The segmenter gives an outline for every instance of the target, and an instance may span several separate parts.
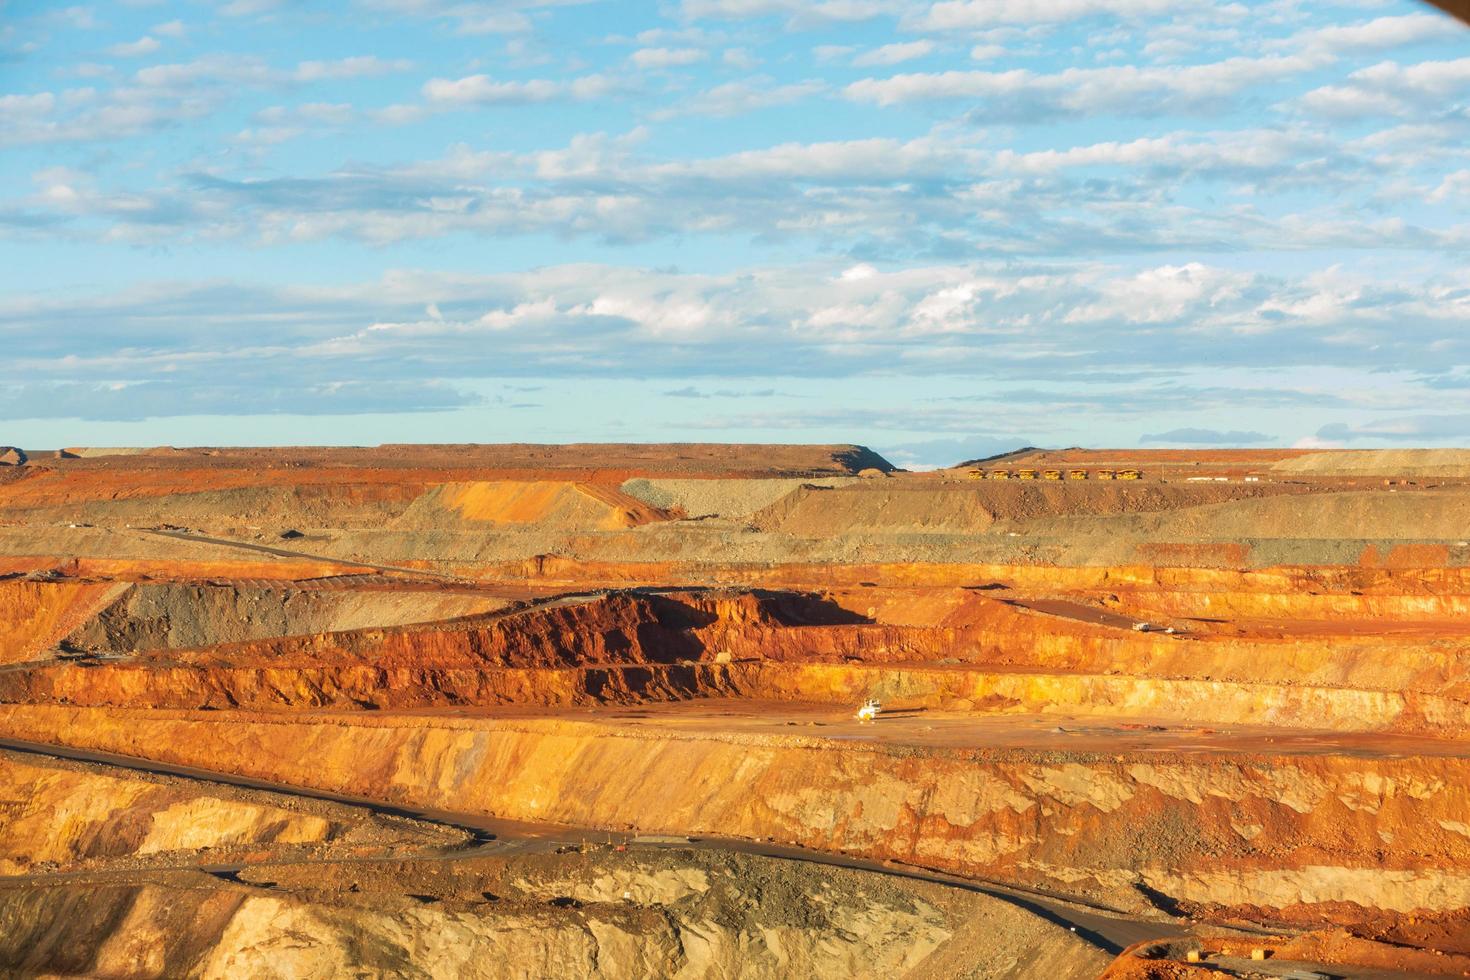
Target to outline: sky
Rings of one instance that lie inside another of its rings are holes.
[[[1217,2],[1194,0],[323,0],[129,0],[76,4],[0,0],[0,441],[28,447],[502,441],[859,442],[909,467],[942,465],[1023,446],[1470,446],[1470,28],[1408,0]]]

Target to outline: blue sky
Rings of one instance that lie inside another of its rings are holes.
[[[1022,445],[1466,445],[1470,432],[1470,31],[1430,8],[1398,1],[1201,3],[1190,0],[671,0],[665,3],[412,0],[142,0],[76,5],[0,0],[0,442],[28,445],[630,440],[861,441],[908,465],[935,465]]]

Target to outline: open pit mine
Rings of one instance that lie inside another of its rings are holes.
[[[297,449],[22,450],[0,467],[0,975],[176,977],[875,977],[948,978],[1382,977],[1470,976],[1470,451],[1024,451],[935,472],[905,473],[857,446],[480,445]]]

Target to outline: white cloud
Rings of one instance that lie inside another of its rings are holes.
[[[375,56],[357,56],[325,61],[304,61],[298,64],[294,74],[296,80],[306,82],[374,77],[411,70],[414,62],[404,59],[381,59]]]
[[[967,164],[983,166],[984,156],[967,148],[930,138],[908,141],[876,138],[859,140],[780,144],[772,147],[742,151],[720,157],[656,164],[638,172],[646,179],[693,179],[708,180],[815,181],[820,180],[870,182],[930,177]]]
[[[1003,150],[994,155],[994,166],[1008,173],[1052,173],[1077,168],[1104,167],[1134,168],[1145,174],[1231,180],[1263,188],[1295,181],[1323,182],[1331,172],[1340,178],[1350,176],[1352,169],[1369,166],[1368,162],[1341,148],[1323,134],[1287,129],[1259,129],[1205,133],[1178,132],[1155,138],[1142,138],[1125,142],[1112,141],[1021,153]]]
[[[300,104],[294,107],[294,114],[301,119],[335,125],[341,125],[347,123],[353,118],[354,113],[352,105],[341,103],[320,103],[313,102]]]
[[[913,6],[913,0],[682,0],[681,10],[686,19],[708,18],[738,20],[771,16],[786,18],[791,26],[811,26],[829,23],[858,22],[901,13]]]
[[[49,91],[30,94],[12,94],[0,96],[0,117],[10,122],[44,116],[52,111],[56,103],[56,96]]]
[[[1387,116],[1406,115],[1409,107],[1399,99],[1389,94],[1351,86],[1324,86],[1308,92],[1297,100],[1297,104],[1311,113],[1328,118],[1346,119],[1370,116]]]
[[[1248,88],[1306,72],[1321,64],[1320,59],[1303,55],[1258,57],[1239,57],[1202,65],[1139,68],[1131,65],[1101,68],[1069,68],[1049,75],[1022,69],[999,72],[953,70],[935,73],[917,73],[859,80],[848,85],[844,91],[851,100],[889,106],[930,101],[979,100],[983,103],[972,112],[974,119],[1031,120],[1049,117],[1100,113],[1138,115],[1183,111],[1221,103]]]
[[[1428,200],[1433,203],[1452,203],[1470,201],[1470,169],[1463,169],[1447,175],[1428,196]]]
[[[1144,35],[1147,39],[1142,50],[1144,57],[1156,61],[1181,61],[1196,56],[1197,52],[1236,52],[1255,49],[1255,41],[1235,25],[1204,24],[1190,20],[1173,19],[1144,26]],[[1134,33],[1120,29],[1110,34],[1095,34],[1090,43],[1101,44],[1108,42],[1125,57]],[[1286,53],[1294,52],[1301,46],[1283,44]]]
[[[1470,92],[1470,57],[1450,60],[1429,61],[1408,65],[1387,61],[1352,72],[1344,85],[1319,87],[1301,96],[1297,103],[1310,112],[1330,117],[1349,118],[1377,115],[1405,117],[1427,114],[1442,115],[1450,102]]]
[[[1181,266],[1162,266],[1146,270],[1130,278],[1118,278],[1099,284],[1094,302],[1076,306],[1065,315],[1064,322],[1077,323],[1111,320],[1141,324],[1177,322],[1190,313],[1202,310],[1223,310],[1238,306],[1254,281],[1251,275],[1206,267],[1198,262]]]
[[[651,28],[640,31],[630,39],[624,36],[615,36],[608,38],[608,43],[628,43],[646,47],[667,46],[693,46],[709,48],[728,41],[728,37],[724,32],[710,31],[697,26]]]
[[[660,48],[644,48],[631,53],[629,61],[640,69],[663,69],[693,65],[706,59],[707,52],[694,48]]]
[[[532,31],[534,24],[532,15],[537,9],[558,5],[555,0],[451,0],[357,0],[365,7],[399,17],[451,21],[457,34],[469,36],[496,34],[516,34]],[[577,0],[561,0],[562,4]]]
[[[95,142],[124,138],[204,118],[216,112],[238,97],[241,89],[278,89],[329,81],[377,76],[406,70],[411,63],[368,56],[322,61],[305,61],[291,68],[275,68],[263,59],[247,55],[210,54],[191,61],[144,66],[105,90],[89,87],[13,98],[11,116],[0,129],[0,145],[69,142]]]
[[[935,44],[927,39],[909,42],[891,43],[861,54],[854,58],[851,63],[857,67],[880,66],[889,66],[929,55],[935,50]]]
[[[262,59],[254,56],[214,54],[201,57],[192,61],[155,65],[140,69],[131,76],[131,85],[136,88],[177,95],[200,86],[270,85],[283,80],[281,73],[274,70]]]
[[[1290,448],[1297,449],[1338,449],[1343,448],[1344,443],[1325,439],[1315,436],[1304,436],[1293,442]]]
[[[474,275],[400,271],[373,282],[314,287],[152,284],[109,295],[14,293],[0,300],[0,326],[10,339],[10,363],[22,376],[37,382],[176,379],[182,385],[213,385],[226,362],[236,383],[272,378],[275,387],[326,376],[368,386],[379,377],[414,383],[509,373],[567,377],[610,374],[679,378],[711,373],[729,376],[843,376],[866,371],[913,377],[954,372],[1065,384],[1106,374],[1144,403],[1159,397],[1135,382],[1152,376],[1176,379],[1242,367],[1266,390],[1273,372],[1415,370],[1463,360],[1470,343],[1456,328],[1463,310],[1442,306],[1444,295],[1466,295],[1467,278],[1356,279],[1339,272],[1294,277],[1268,276],[1193,263],[1184,265],[929,265],[882,271],[866,264],[743,268],[720,274],[694,274],[595,264],[551,266],[517,274]],[[1312,300],[1322,289],[1350,292],[1353,301],[1324,321]],[[1197,384],[1179,387],[1176,405],[1212,397]],[[140,330],[151,338],[146,350],[127,340]]]
[[[1197,6],[1181,0],[944,0],[929,7],[924,13],[910,18],[909,25],[919,29],[937,31],[966,30],[1010,24],[1060,23],[1098,15],[1132,19],[1164,15],[1178,10]]]
[[[729,67],[742,70],[751,70],[755,68],[761,63],[761,59],[747,48],[729,48],[723,52],[721,60],[723,64]]]
[[[442,158],[387,168],[354,167],[313,177],[239,179],[213,173],[144,195],[140,221],[99,194],[92,219],[107,222],[109,236],[141,241],[208,235],[254,238],[265,242],[343,237],[381,244],[460,233],[489,237],[546,233],[616,244],[698,234],[807,241],[822,249],[888,260],[927,255],[1098,255],[1113,250],[1181,250],[1185,256],[1240,249],[1434,249],[1450,252],[1470,246],[1470,218],[1450,200],[1420,225],[1354,205],[1353,191],[1381,189],[1389,172],[1411,183],[1420,164],[1393,144],[1339,148],[1320,133],[1285,129],[1191,133],[1019,153],[961,138],[875,139],[783,144],[706,158],[640,159],[645,131],[577,136],[560,149],[517,153],[457,148]],[[240,141],[269,144],[345,124],[356,111],[344,104],[320,103],[301,113],[280,106],[259,113]],[[1211,181],[1254,196],[1256,205],[1223,209],[1175,203],[1158,190],[1208,186]],[[740,111],[757,98],[791,95],[737,87],[688,103],[704,114]],[[1273,195],[1303,192],[1340,195],[1341,208],[1262,211]],[[487,92],[477,88],[445,98],[552,98],[558,92]],[[52,205],[35,199],[16,212],[32,223],[49,221]],[[478,103],[448,101],[447,108]]]
[[[1398,93],[1443,98],[1458,94],[1470,81],[1470,57],[1452,60],[1423,62],[1406,66],[1395,62],[1384,62],[1353,72],[1349,78],[1366,86],[1378,87]]]
[[[311,102],[288,106],[271,106],[256,112],[252,117],[255,127],[237,132],[235,139],[239,144],[275,145],[310,134],[321,135],[338,130],[358,119],[358,114],[351,104]]]
[[[857,50],[853,45],[829,45],[819,45],[813,48],[812,52],[818,62],[826,63],[842,59]]]
[[[110,64],[87,62],[80,62],[71,67],[69,74],[79,78],[90,79],[106,79],[115,76],[118,72],[117,68]]]
[[[248,17],[271,13],[284,5],[285,0],[228,0],[217,7],[221,14],[227,17]]]
[[[267,86],[378,76],[405,71],[413,66],[407,60],[386,60],[371,56],[359,56],[328,60],[301,61],[292,69],[276,69],[259,56],[212,54],[187,62],[157,65],[141,69],[134,74],[133,83],[142,88],[180,92],[192,86]]]
[[[92,7],[75,5],[60,9],[54,16],[71,27],[81,30],[90,30],[97,29],[104,25],[98,20]]]
[[[150,30],[150,34],[173,39],[179,39],[186,36],[187,30],[185,23],[181,20],[177,19],[154,25]]]
[[[107,51],[112,57],[128,58],[145,56],[157,52],[162,46],[160,42],[153,37],[145,35],[134,41],[115,44],[108,47]]]
[[[1448,17],[1432,11],[1412,14],[1384,16],[1362,23],[1311,28],[1268,46],[1289,50],[1315,50],[1338,54],[1363,51],[1380,51],[1427,41],[1450,40],[1464,35],[1464,28]]]
[[[616,89],[614,81],[602,75],[590,75],[565,81],[546,79],[498,81],[482,74],[453,80],[437,78],[425,83],[421,91],[430,104],[449,105],[510,105],[544,103],[560,99],[579,101],[601,98]]]
[[[722,84],[683,99],[677,106],[654,113],[654,119],[666,119],[684,115],[730,117],[776,106],[792,104],[822,92],[827,88],[823,82],[808,81],[783,85],[774,84],[770,78],[763,76]]]
[[[1324,445],[1340,445],[1365,439],[1381,443],[1407,443],[1423,445],[1453,440],[1456,445],[1463,443],[1466,433],[1470,431],[1470,412],[1451,414],[1427,414],[1382,418],[1354,425],[1336,423],[1323,426],[1317,433],[1316,439]]]

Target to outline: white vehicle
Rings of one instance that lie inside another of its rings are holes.
[[[876,699],[870,698],[861,705],[856,714],[856,718],[861,722],[869,722],[874,721],[881,710],[881,703]]]

